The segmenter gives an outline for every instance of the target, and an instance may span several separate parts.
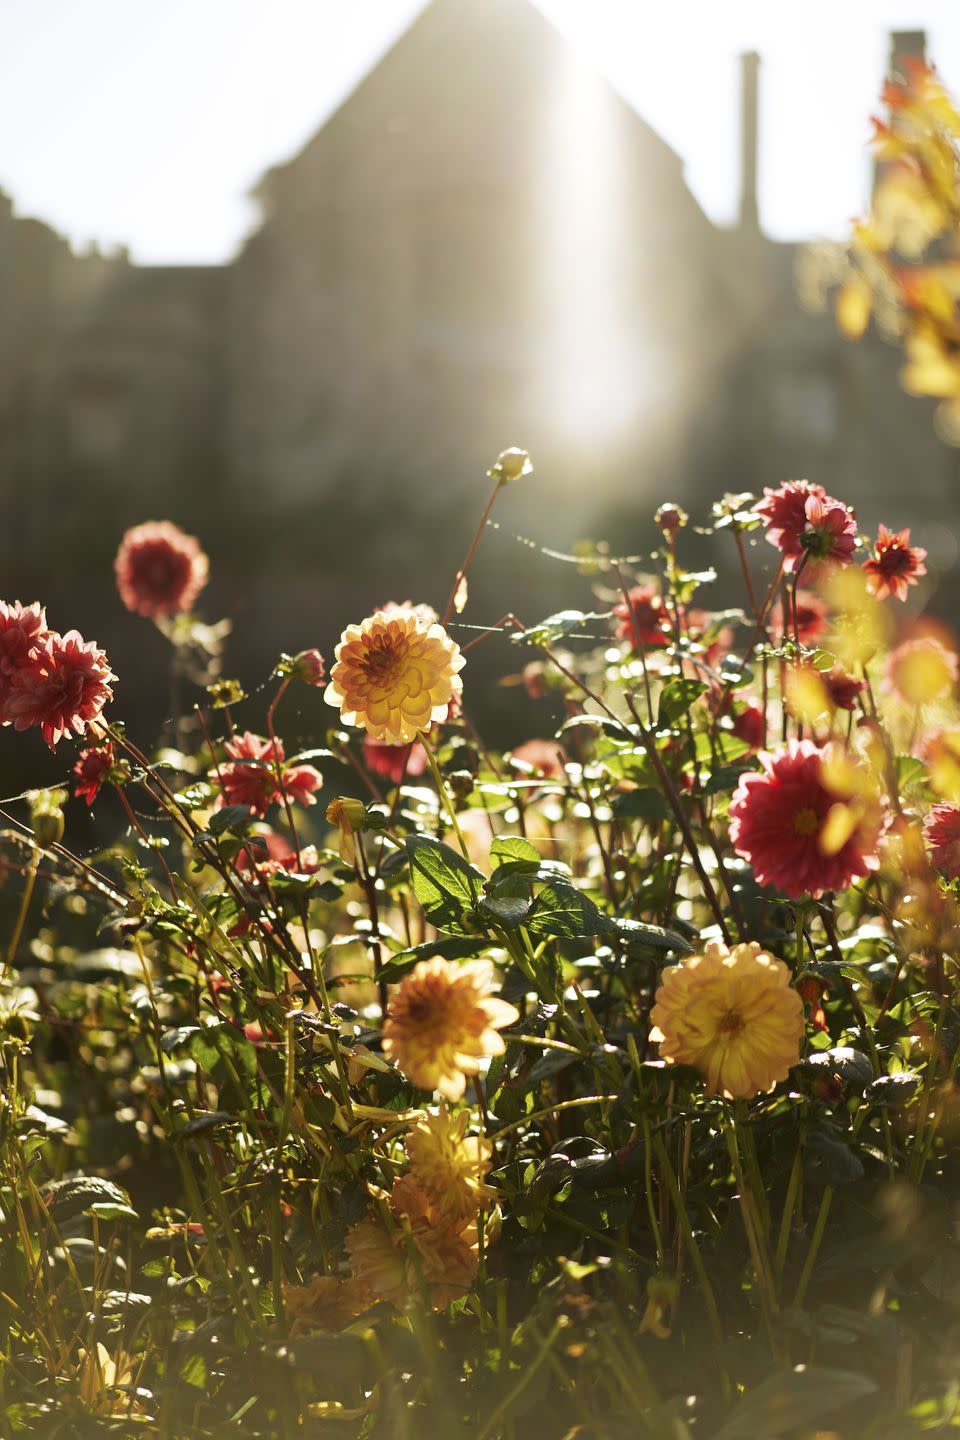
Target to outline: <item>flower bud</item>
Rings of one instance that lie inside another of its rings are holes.
[[[327,821],[338,829],[340,838],[339,851],[341,858],[347,864],[354,864],[356,860],[356,849],[353,836],[363,828],[366,811],[363,801],[350,797],[338,797],[329,803],[326,813]]]
[[[319,650],[312,648],[298,653],[294,658],[290,673],[307,685],[320,686],[325,676],[325,665]]]
[[[30,818],[35,842],[43,850],[61,841],[64,831],[64,818],[62,806],[67,797],[65,791],[60,789],[33,791],[30,796],[31,806]]]
[[[534,473],[529,452],[512,446],[501,453],[494,464],[488,472],[489,477],[502,484],[506,484]]]
[[[682,507],[673,503],[667,503],[659,507],[655,514],[655,522],[665,534],[670,534],[683,527],[688,523],[688,514]]]

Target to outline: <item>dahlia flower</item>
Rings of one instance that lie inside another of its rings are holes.
[[[85,800],[88,807],[92,806],[115,761],[112,742],[107,744],[82,750],[72,770],[74,781],[74,796]]]
[[[98,718],[107,702],[114,697],[109,681],[117,679],[110,670],[105,653],[92,642],[85,642],[76,630],[62,635],[48,631],[23,665],[13,671],[3,713],[5,720],[21,731],[37,724],[51,750],[67,733],[82,734],[88,724]]]
[[[618,638],[629,640],[634,649],[663,647],[669,638],[669,622],[662,598],[653,584],[635,586],[629,589],[626,598],[614,606],[613,615],[619,622],[616,633]]]
[[[34,657],[39,646],[47,633],[45,612],[37,602],[25,608],[18,600],[10,604],[0,601],[0,722],[6,722],[4,712],[13,674]]]
[[[737,945],[730,951],[721,941],[708,942],[704,954],[685,957],[681,963],[664,971],[651,1014],[651,1039],[659,1044],[661,1056],[670,1064],[678,1063],[692,1066],[702,1073],[709,1093],[744,1099],[772,1090],[798,1061],[804,1023],[802,999],[791,986],[789,968],[754,942]]]
[[[910,545],[910,528],[894,533],[881,523],[878,528],[878,535],[873,555],[864,562],[862,568],[868,577],[868,585],[871,592],[881,599],[891,595],[902,601],[906,599],[908,588],[928,573],[924,562],[928,553],[925,549]]]
[[[404,777],[415,778],[423,774],[427,766],[427,757],[423,745],[418,741],[410,745],[389,744],[377,741],[366,735],[363,744],[363,758],[368,769],[391,780],[395,784],[400,784]]]
[[[405,1146],[410,1162],[412,1175],[441,1219],[452,1221],[467,1221],[496,1197],[496,1190],[485,1184],[483,1178],[490,1165],[493,1145],[482,1137],[467,1136],[469,1113],[463,1110],[454,1115],[444,1106],[422,1118],[405,1138]]]
[[[209,561],[196,539],[168,521],[149,521],[128,530],[123,537],[114,564],[119,595],[128,610],[149,618],[171,616],[191,609],[208,579]]]
[[[960,805],[947,803],[933,805],[924,822],[923,832],[932,864],[950,879],[960,878]]]
[[[481,1059],[503,1053],[505,1045],[498,1031],[519,1019],[517,1008],[492,994],[495,973],[491,961],[480,960],[454,964],[441,957],[422,961],[401,981],[388,1006],[383,1032],[383,1051],[418,1088],[439,1092],[451,1102],[460,1099],[465,1089],[465,1076],[479,1073]]]
[[[276,743],[246,732],[225,742],[225,750],[230,759],[210,773],[209,779],[221,787],[221,805],[248,805],[257,815],[264,815],[272,804],[282,801],[284,795],[290,801],[306,806],[316,804],[315,792],[322,786],[322,777],[313,766],[287,764],[283,744],[279,739]],[[277,777],[278,764],[282,778],[282,789]]]
[[[827,495],[821,486],[802,481],[788,481],[777,490],[765,489],[765,498],[757,507],[757,511],[767,522],[767,540],[780,550],[788,573],[796,572],[804,562],[808,573],[825,561],[842,565],[849,563],[856,545],[856,525],[853,511]]]
[[[843,889],[853,881],[877,869],[881,817],[878,803],[858,786],[844,768],[837,765],[830,746],[822,747],[809,740],[791,740],[783,750],[760,753],[761,771],[742,774],[730,807],[730,839],[737,853],[752,864],[758,884],[774,886],[791,899]]]
[[[391,1229],[379,1218],[366,1218],[348,1232],[345,1245],[356,1279],[374,1298],[385,1299],[402,1309],[420,1296],[424,1288],[434,1309],[443,1309],[467,1292],[475,1277],[478,1260],[475,1228],[442,1220],[411,1176],[403,1176],[395,1182],[388,1201],[395,1223]]]
[[[273,831],[267,830],[255,834],[238,853],[236,864],[243,873],[256,873],[267,879],[279,874],[314,874],[319,868],[319,859],[316,847],[312,845],[300,846],[299,859],[289,839]]]
[[[324,698],[340,710],[342,723],[365,728],[374,740],[395,744],[410,744],[433,723],[446,721],[451,703],[458,698],[463,686],[458,673],[466,663],[458,647],[438,623],[428,623],[412,610],[396,609],[392,614],[380,610],[357,626],[347,626],[335,651],[336,660]]]

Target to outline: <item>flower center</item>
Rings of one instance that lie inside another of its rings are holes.
[[[795,813],[793,820],[794,829],[797,834],[805,836],[811,835],[817,830],[819,822],[816,811],[810,807],[803,807]]]
[[[720,1033],[732,1036],[738,1035],[744,1028],[745,1022],[741,1014],[734,1010],[728,1010],[722,1014],[718,1022],[717,1028]]]
[[[394,682],[405,657],[405,649],[392,642],[374,644],[367,652],[362,661],[362,668],[368,680],[374,685],[389,686]]]

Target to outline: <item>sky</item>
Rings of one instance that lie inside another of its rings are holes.
[[[18,213],[39,216],[67,235],[77,248],[126,246],[143,263],[215,263],[233,255],[256,220],[248,194],[264,170],[294,154],[422,8],[422,0],[11,0],[0,0],[0,186],[13,196]],[[842,235],[865,203],[870,166],[865,147],[886,61],[889,30],[926,28],[929,52],[947,84],[960,91],[960,0],[549,0],[537,0],[540,9],[586,54],[685,161],[688,183],[709,217],[721,224],[734,219],[739,183],[739,53],[754,48],[761,53],[760,223],[771,236],[787,240]]]

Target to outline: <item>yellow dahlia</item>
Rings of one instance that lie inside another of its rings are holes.
[[[364,727],[375,740],[392,744],[410,744],[434,722],[446,720],[449,703],[463,691],[459,673],[466,661],[441,625],[431,622],[411,610],[379,611],[358,626],[347,626],[335,651],[336,659],[325,695],[327,702],[339,708],[344,724]]]
[[[478,1261],[476,1227],[442,1220],[409,1174],[395,1181],[389,1200],[392,1224],[379,1217],[365,1219],[348,1232],[345,1244],[357,1281],[374,1297],[389,1301],[401,1309],[426,1291],[433,1309],[442,1309],[467,1292],[475,1277]]]
[[[755,943],[738,944],[731,950],[717,941],[708,943],[704,954],[686,957],[679,965],[664,972],[651,1015],[651,1038],[659,1043],[661,1056],[669,1063],[693,1065],[704,1076],[708,1091],[732,1098],[748,1098],[772,1089],[798,1060],[804,1025],[802,1001],[791,985],[790,969]]]
[[[445,1105],[436,1111],[428,1114],[406,1135],[405,1146],[414,1179],[426,1195],[440,1218],[452,1221],[462,1221],[472,1217],[495,1198],[496,1191],[485,1183],[483,1178],[489,1167],[493,1146],[482,1136],[466,1136],[470,1116],[466,1110],[452,1115]]]
[[[494,969],[491,962],[480,960],[454,964],[441,957],[420,962],[401,982],[389,1004],[383,1030],[383,1051],[415,1085],[423,1089],[439,1091],[449,1101],[459,1100],[465,1091],[465,1076],[479,1073],[481,1059],[503,1053],[505,1046],[498,1030],[518,1020],[517,1008],[493,995]]]

